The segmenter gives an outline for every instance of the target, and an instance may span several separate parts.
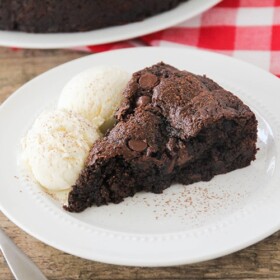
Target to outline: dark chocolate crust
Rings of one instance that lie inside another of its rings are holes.
[[[87,31],[92,30],[139,21],[149,17],[171,9],[177,6],[178,4],[188,0],[0,0],[0,30],[11,30],[38,33],[71,32]]]
[[[119,203],[125,198],[143,190],[149,192],[160,193],[174,182],[189,184],[199,181],[208,181],[214,176],[247,166],[255,159],[257,134],[257,121],[253,112],[238,98],[205,76],[195,75],[185,71],[181,71],[163,63],[159,63],[134,74],[124,93],[125,98],[116,115],[118,124],[102,139],[97,141],[92,148],[86,166],[69,195],[67,211],[79,212],[94,204],[98,206],[112,202]]]

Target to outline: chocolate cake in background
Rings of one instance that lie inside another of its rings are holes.
[[[188,0],[0,0],[0,30],[9,30],[39,33],[77,32],[82,31],[87,31],[112,26],[135,22],[171,9],[179,4]]]
[[[193,74],[186,71],[181,71],[169,65],[160,63],[135,73],[124,92],[124,100],[116,115],[118,124],[103,138],[94,143],[87,161],[86,165],[69,195],[67,210],[75,212],[80,212],[93,205],[101,205],[121,202],[125,197],[132,196],[137,192],[144,191],[160,193],[174,182],[185,184],[189,184],[200,181],[208,181],[216,175],[226,173],[249,165],[256,155],[257,127],[257,121],[253,112],[237,97],[207,77]]]

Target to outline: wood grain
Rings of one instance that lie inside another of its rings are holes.
[[[254,280],[260,279],[273,280],[280,279],[280,232],[255,245],[234,254],[214,260],[198,264],[173,267],[155,268],[127,267],[103,264],[85,260],[67,254],[52,248],[36,240],[22,231],[7,219],[4,215],[0,213],[0,225],[23,251],[38,265],[49,279],[80,279],[84,280],[93,279],[120,279],[124,280],[129,279],[218,279],[235,279]],[[66,50],[13,50],[2,48],[0,50],[0,104],[19,87],[37,75],[55,66],[70,60],[87,55],[84,53]],[[2,255],[0,255],[0,280],[11,280],[13,278],[6,265]]]

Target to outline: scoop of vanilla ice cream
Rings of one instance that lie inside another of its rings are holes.
[[[70,111],[60,110],[45,112],[40,115],[36,120],[33,126],[22,141],[24,159],[30,167],[35,178],[41,185],[47,189],[56,191],[70,188],[75,182],[80,172],[84,166],[85,161],[92,145],[100,136],[96,128],[87,120],[75,113]]]
[[[58,108],[61,109],[71,110],[78,113],[103,130],[103,131],[110,127],[114,122],[114,113],[122,100],[122,93],[131,76],[130,74],[123,70],[115,67],[99,66],[84,71],[72,78],[63,89],[58,102]]]

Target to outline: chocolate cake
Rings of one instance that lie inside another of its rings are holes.
[[[121,202],[125,197],[132,196],[137,192],[142,191],[160,193],[174,182],[185,184],[189,184],[200,181],[208,181],[214,176],[247,166],[256,158],[257,121],[253,112],[240,99],[205,76],[201,76],[177,69],[162,62],[134,74],[124,93],[125,98],[116,114],[117,124],[104,138],[97,141],[92,148],[85,167],[69,194],[67,210],[75,212],[79,212],[90,206]]]
[[[179,4],[188,0],[23,0],[0,0],[0,30],[11,30],[38,33],[69,32],[87,31],[101,28],[135,22],[171,9]]]

